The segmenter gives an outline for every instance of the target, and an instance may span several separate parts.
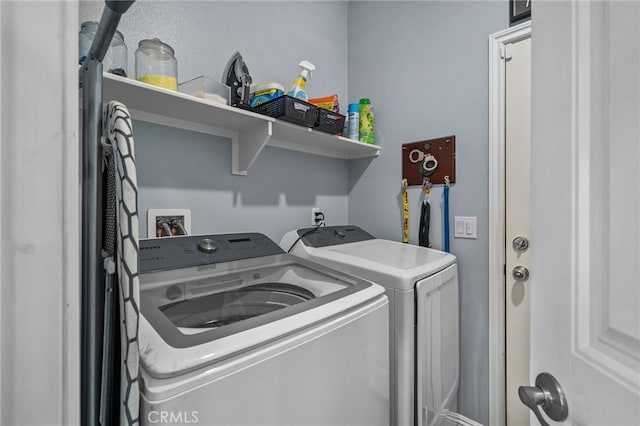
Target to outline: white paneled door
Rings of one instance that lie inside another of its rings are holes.
[[[540,373],[549,373],[555,377],[564,390],[568,408],[567,425],[640,425],[640,69],[640,2],[563,1],[559,2],[534,2],[532,14],[534,27],[532,45],[532,214],[531,278],[531,360],[529,387]],[[544,412],[543,420],[555,425]]]

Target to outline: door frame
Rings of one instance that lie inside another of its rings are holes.
[[[0,90],[4,106],[0,115],[0,134],[2,141],[0,152],[0,200],[4,206],[0,213],[0,322],[0,359],[3,365],[0,374],[0,423],[51,424],[80,424],[80,240],[81,236],[80,159],[78,77],[77,53],[78,0],[43,3],[39,6],[28,2],[0,2],[0,33],[13,41],[0,47],[0,73],[16,90],[4,84]],[[10,319],[23,312],[30,314],[19,316],[19,330]],[[43,93],[39,99],[31,98],[20,88],[28,88],[28,94]],[[35,57],[29,48],[38,44],[40,53]],[[43,211],[47,214],[47,220],[36,220]],[[47,74],[43,79],[42,64],[47,64]],[[37,411],[32,405],[33,400],[38,401]],[[31,163],[23,167],[26,158]]]
[[[504,303],[506,295],[504,282],[505,246],[505,136],[505,60],[508,45],[531,37],[531,20],[489,36],[489,242],[489,389],[489,425],[505,426],[506,420],[506,405],[505,382],[506,378],[505,359],[505,307]]]

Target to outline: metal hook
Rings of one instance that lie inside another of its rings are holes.
[[[448,175],[446,175],[445,177],[444,175],[445,185],[445,186],[450,187],[451,184],[450,179]]]
[[[428,177],[424,177],[423,180],[422,184],[422,188],[424,192],[425,195],[429,195],[430,194],[430,190],[432,186],[432,184],[429,179]]]
[[[407,190],[408,188],[408,180],[405,178],[401,180],[401,189],[403,192]]]

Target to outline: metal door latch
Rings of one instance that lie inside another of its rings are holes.
[[[526,281],[529,277],[529,271],[526,267],[522,266],[517,266],[513,268],[512,275],[515,280],[520,281]]]
[[[512,245],[514,250],[520,252],[527,250],[529,246],[529,242],[527,238],[523,237],[517,237],[513,239]]]

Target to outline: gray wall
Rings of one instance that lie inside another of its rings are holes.
[[[313,156],[281,149],[266,147],[245,177],[231,175],[231,144],[227,140],[200,133],[188,132],[137,121],[134,125],[140,192],[139,200],[141,213],[151,208],[190,208],[192,212],[192,233],[261,232],[278,242],[284,233],[298,227],[310,226],[311,206],[321,206],[329,219],[345,223],[347,219],[348,166],[347,161]],[[145,217],[140,223],[146,223]]]
[[[139,181],[139,198],[141,213],[141,237],[146,235],[146,213],[148,208],[190,208],[192,212],[192,233],[206,233],[251,231],[262,232],[277,241],[289,230],[310,225],[312,206],[322,207],[329,224],[347,223],[348,201],[348,166],[345,160],[314,156],[268,147],[263,151],[245,177],[231,175],[231,143],[227,139],[134,121]],[[122,18],[119,26],[129,50],[129,76],[133,78],[135,50],[140,39],[157,37],[174,47],[178,61],[178,81],[182,82],[201,75],[220,79],[227,61],[236,49],[243,55],[254,82],[278,81],[288,89],[298,71],[297,62],[308,58],[317,68],[307,86],[310,98],[337,93],[340,99],[346,100],[347,83],[346,2],[309,1],[301,2],[253,1],[230,2],[142,1],[138,0]],[[99,21],[104,2],[90,1],[80,3],[80,21]]]
[[[328,224],[354,223],[385,239],[401,240],[401,216],[399,193],[401,174],[401,143],[454,134],[457,138],[457,182],[451,191],[450,206],[451,216],[478,216],[478,240],[451,240],[451,250],[459,257],[461,328],[461,374],[459,394],[460,412],[488,425],[488,217],[488,35],[508,26],[508,2],[417,1],[221,2],[179,2],[137,1],[123,18],[120,27],[129,48],[129,72],[134,73],[134,53],[139,39],[157,37],[174,46],[179,63],[179,82],[204,74],[219,79],[229,56],[237,49],[243,54],[255,82],[278,81],[288,87],[297,72],[297,62],[307,58],[319,67],[308,85],[310,97],[338,93],[343,108],[362,97],[371,97],[376,113],[376,137],[383,150],[379,158],[350,162],[271,148],[265,149],[245,178],[231,175],[230,140],[138,122],[134,123],[139,174],[141,212],[150,208],[192,208],[193,233],[241,231],[260,231],[277,240],[288,230],[309,224],[311,206],[319,206],[327,213]],[[442,189],[435,188],[431,196],[432,215],[431,239],[435,248],[442,248]],[[419,189],[410,189],[411,242],[416,243]],[[103,2],[81,2],[80,21],[99,19]],[[146,230],[146,216],[140,222]]]
[[[337,93],[341,99],[346,99],[347,81],[347,52],[346,48],[347,14],[346,3],[341,1],[181,1],[137,0],[122,18],[118,29],[123,33],[129,54],[128,68],[130,77],[134,77],[134,60],[138,42],[142,39],[157,37],[173,47],[178,61],[178,81],[183,82],[202,75],[220,79],[227,61],[235,51],[240,51],[247,64],[254,83],[276,81],[284,85],[287,90],[298,73],[298,63],[304,59],[310,60],[317,68],[307,86],[309,97],[319,97]],[[98,21],[104,4],[102,1],[81,1],[80,6],[80,21]]]
[[[453,216],[478,216],[478,240],[451,239],[451,250],[459,259],[461,330],[461,363],[459,397],[459,412],[488,426],[488,70],[488,35],[508,27],[508,2],[447,1],[409,2],[354,1],[349,3],[348,11],[349,93],[352,101],[369,96],[375,109],[376,138],[382,149],[380,157],[371,162],[357,161],[350,162],[349,222],[361,226],[380,237],[401,241],[402,233],[402,216],[399,201],[401,170],[401,143],[456,134],[456,167],[457,181],[450,191],[450,217],[453,233]],[[442,249],[442,189],[437,187],[430,196],[432,209],[431,238],[433,247]],[[419,215],[420,189],[410,189],[410,241],[417,244],[417,226]]]

